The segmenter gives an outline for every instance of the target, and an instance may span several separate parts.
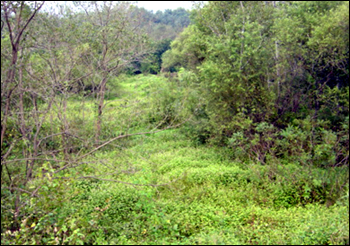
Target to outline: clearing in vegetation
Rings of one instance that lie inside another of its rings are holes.
[[[339,167],[328,170],[290,163],[281,165],[277,160],[271,160],[266,166],[252,161],[242,163],[234,159],[231,150],[225,147],[219,147],[197,144],[187,133],[187,128],[192,125],[186,123],[179,127],[155,133],[124,138],[96,151],[93,155],[83,160],[87,164],[55,174],[56,170],[48,164],[46,173],[39,173],[29,186],[40,187],[37,196],[30,198],[25,213],[32,215],[22,221],[20,230],[3,232],[8,243],[28,244],[198,244],[347,244],[349,221],[349,202],[348,193],[337,196],[335,180],[340,180],[342,175],[346,180],[346,167]],[[148,119],[150,101],[156,100],[161,90],[168,90],[167,86],[161,87],[162,83],[174,84],[163,77],[139,75],[135,77],[124,77],[120,85],[120,93],[108,101],[107,117],[108,130],[118,135],[125,119]],[[81,102],[71,100],[68,105],[69,116],[74,118],[80,131],[89,131],[92,119],[89,112],[92,105],[89,101],[84,103],[85,115],[79,111]],[[129,128],[128,134],[150,130],[138,120],[139,124]],[[8,217],[12,213],[2,213],[3,219],[10,221]],[[3,202],[12,200],[8,193]]]
[[[19,244],[52,245],[121,244],[244,244],[349,244],[349,1],[210,1],[205,4],[194,2],[192,11],[182,9],[153,12],[123,1],[75,1],[70,4],[55,3],[52,9],[42,1],[1,1],[1,243],[5,245]]]

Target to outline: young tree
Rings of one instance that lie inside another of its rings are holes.
[[[81,42],[85,44],[89,45],[90,51],[86,65],[94,72],[93,76],[96,81],[98,90],[97,95],[97,115],[95,141],[97,145],[100,140],[101,130],[101,126],[103,119],[103,109],[105,105],[105,98],[106,88],[108,81],[112,76],[116,76],[128,65],[132,62],[138,61],[151,50],[149,49],[147,37],[143,32],[141,28],[142,20],[141,16],[133,14],[134,7],[130,3],[124,2],[105,1],[103,2],[82,2],[77,5],[84,11],[85,15],[82,19],[85,23],[85,31],[88,35],[81,37]]]
[[[16,186],[18,182],[25,185],[28,180],[31,176],[33,167],[33,163],[26,163],[25,176],[23,179],[13,176],[6,162],[13,150],[18,151],[18,142],[25,141],[26,135],[28,134],[24,118],[25,112],[24,107],[25,89],[23,83],[24,61],[24,54],[28,46],[26,41],[27,29],[45,2],[1,1],[1,38],[3,39],[1,43],[1,171],[2,189],[3,187],[3,166],[5,166],[8,176],[10,191],[13,192],[16,187],[11,187],[12,185]],[[14,209],[13,220],[15,228],[17,226],[20,207],[21,207],[19,194],[17,194],[15,200]],[[14,127],[18,122],[19,128]],[[26,156],[28,152],[24,150]]]
[[[5,1],[1,1],[1,34],[4,39],[4,47],[2,40],[1,55],[2,59],[1,66],[1,150],[2,162],[10,153],[12,148],[4,145],[5,137],[8,127],[10,118],[17,106],[20,106],[19,116],[23,117],[23,96],[24,92],[23,88],[22,79],[23,66],[19,61],[19,55],[24,53],[24,51],[27,47],[25,40],[27,28],[42,7],[44,2]],[[23,118],[22,118],[21,128],[22,134],[26,134],[24,132]],[[1,166],[1,177],[2,175],[2,165]],[[16,93],[19,97],[15,96]],[[7,43],[10,46],[6,46]]]

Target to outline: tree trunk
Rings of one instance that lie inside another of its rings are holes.
[[[106,90],[107,77],[104,77],[101,84],[99,93],[98,94],[99,99],[98,110],[97,120],[96,127],[95,142],[97,146],[99,143],[100,136],[101,132],[102,116],[104,103],[105,90]]]

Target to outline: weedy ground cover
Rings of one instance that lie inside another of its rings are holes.
[[[349,193],[335,193],[336,189],[348,190],[348,182],[344,188],[342,182],[348,178],[347,167],[336,167],[327,170],[273,159],[265,165],[251,161],[239,162],[233,155],[230,148],[196,144],[184,129],[189,126],[185,125],[179,128],[166,130],[152,134],[141,135],[123,139],[97,151],[85,160],[87,163],[53,176],[53,169],[32,182],[33,186],[38,185],[42,186],[37,197],[31,198],[26,211],[27,217],[23,216],[20,231],[2,233],[5,244],[269,244],[349,244]],[[158,88],[167,82],[162,77],[141,75],[137,77],[123,78],[119,88],[123,93],[110,99],[107,105],[103,130],[106,138],[127,132],[146,131],[157,126],[151,117],[164,117],[164,94],[170,93],[171,87],[163,87],[163,92]],[[76,117],[77,129],[88,134],[92,134],[94,117],[93,104],[88,99],[85,103],[85,116],[82,120],[81,101],[77,100],[68,105],[72,117]],[[8,219],[2,212],[2,219]],[[160,98],[155,95],[163,93]]]

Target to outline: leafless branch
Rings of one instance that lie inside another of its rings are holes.
[[[155,187],[166,186],[171,184],[177,181],[182,178],[186,171],[185,171],[177,178],[167,183],[161,184],[138,184],[127,182],[111,179],[105,179],[94,176],[82,176],[77,179],[94,179],[103,181],[114,182],[128,185],[137,186],[148,186]]]
[[[15,190],[25,193],[29,194],[32,197],[37,197],[39,196],[35,193],[39,190],[40,186],[38,187],[32,192],[16,187],[8,187],[2,186],[1,188],[7,189],[11,191]]]

